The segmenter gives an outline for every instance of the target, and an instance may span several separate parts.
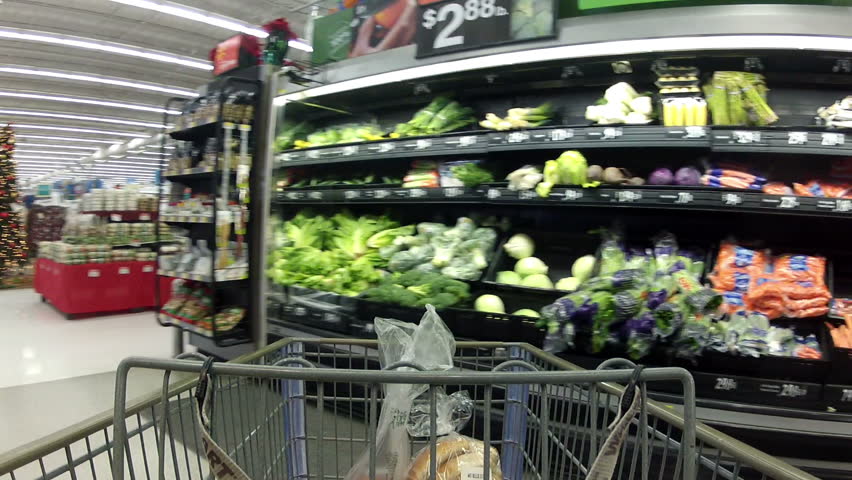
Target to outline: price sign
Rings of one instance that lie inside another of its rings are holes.
[[[122,221],[122,216],[119,214],[111,214],[110,216],[110,220],[115,222],[119,222]]]
[[[572,129],[554,129],[550,131],[549,138],[550,141],[564,141],[574,137],[574,133]]]
[[[821,138],[822,136],[821,144],[824,146],[834,146],[843,145],[845,142],[845,135],[841,133],[822,133]]]
[[[416,58],[454,52],[513,40],[510,28],[510,20],[511,0],[446,0],[441,2],[422,5],[419,12],[419,19],[415,41],[417,46]]]
[[[121,275],[126,275],[130,274],[130,269],[127,267],[121,267],[118,269],[118,273]]]
[[[499,199],[502,195],[500,190],[495,188],[492,188],[487,191],[487,198],[492,200]]]
[[[385,153],[390,152],[394,150],[395,146],[393,143],[392,143],[385,142],[378,145],[378,152],[383,153]]]
[[[722,201],[723,205],[730,206],[735,206],[739,205],[743,203],[743,199],[741,195],[732,193],[723,193],[722,196]]]
[[[518,198],[522,200],[532,200],[538,198],[538,195],[532,190],[522,190],[518,192]]]
[[[464,189],[459,187],[447,187],[449,188],[444,188],[443,191],[444,196],[448,198],[452,198],[460,196],[464,194]]]
[[[427,196],[428,192],[425,190],[416,188],[414,189],[409,190],[409,198],[421,198]]]
[[[422,150],[427,149],[432,146],[432,142],[431,139],[418,139],[416,142],[416,150]]]
[[[744,144],[759,143],[761,139],[761,135],[759,131],[732,131],[732,137],[736,143]]]
[[[686,126],[685,129],[685,133],[684,138],[703,138],[707,136],[707,129],[702,126]]]
[[[151,215],[146,213],[142,213],[144,214],[140,214],[139,219],[141,221],[150,221],[151,219]]]
[[[356,145],[349,145],[351,146],[346,146],[342,147],[341,152],[342,156],[349,156],[356,155],[358,152],[358,146]]]
[[[694,196],[689,192],[678,192],[677,197],[674,202],[676,204],[689,204],[694,200]]]
[[[92,269],[90,270],[88,270],[88,277],[93,278],[97,278],[101,276],[101,274],[100,270]]]
[[[717,377],[714,386],[714,390],[727,391],[736,390],[738,386],[736,381],[734,378],[726,377]]]
[[[795,209],[800,205],[796,197],[792,196],[782,196],[778,205],[778,208],[787,209]]]
[[[566,189],[564,193],[563,200],[570,201],[578,200],[583,198],[583,192],[578,190],[570,189]]]
[[[473,135],[469,135],[471,136],[463,136],[459,138],[459,146],[462,147],[466,147],[474,145],[477,143],[477,137]]]
[[[528,132],[522,131],[515,131],[517,132],[512,132],[507,135],[506,138],[507,143],[520,143],[525,142],[530,140],[530,136]]]
[[[153,272],[153,266],[149,265],[145,265],[147,266],[143,266],[142,270],[144,273],[148,273]]]
[[[779,397],[784,397],[795,398],[802,397],[808,394],[807,387],[794,384],[783,384],[779,393],[778,394]]]
[[[323,200],[325,194],[321,191],[313,191],[308,193],[308,198],[314,200]]]
[[[847,212],[852,211],[852,200],[846,199],[837,199],[835,205],[834,211],[839,212]]]
[[[807,144],[808,140],[808,136],[807,132],[788,132],[788,145],[803,145]]]
[[[616,198],[617,202],[622,203],[632,203],[642,199],[642,196],[640,192],[627,190],[621,190],[616,192]]]
[[[307,152],[307,157],[310,159],[316,159],[320,158],[320,153],[322,153],[318,150],[311,150]]]
[[[360,198],[361,194],[361,192],[356,190],[347,190],[345,191],[344,192],[344,198],[348,200],[356,199]]]

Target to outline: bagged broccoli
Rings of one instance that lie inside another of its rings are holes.
[[[439,235],[450,228],[445,225],[440,223],[425,222],[417,224],[416,229],[418,234],[427,237],[431,237]]]
[[[658,339],[665,339],[670,337],[682,326],[684,313],[683,308],[680,304],[671,301],[662,304],[651,312],[655,321],[654,334]]]

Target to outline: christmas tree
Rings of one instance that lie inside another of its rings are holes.
[[[0,130],[0,284],[10,274],[27,262],[25,232],[17,213],[11,209],[18,196],[14,157],[15,139],[14,131],[8,124]]]

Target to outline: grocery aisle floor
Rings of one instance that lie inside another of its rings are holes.
[[[120,360],[131,355],[170,357],[173,330],[157,325],[152,312],[94,317],[69,321],[49,304],[41,303],[40,296],[31,289],[0,290],[0,389],[0,424],[5,432],[0,437],[0,453],[66,427],[112,407],[115,369]],[[154,372],[140,371],[132,373],[129,398],[160,388],[161,377]]]

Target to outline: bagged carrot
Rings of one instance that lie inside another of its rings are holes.
[[[809,281],[818,284],[824,283],[826,267],[826,258],[818,256],[796,255],[781,255],[773,262],[775,278],[793,281]]]

